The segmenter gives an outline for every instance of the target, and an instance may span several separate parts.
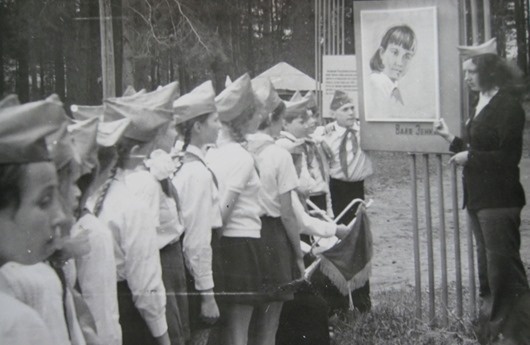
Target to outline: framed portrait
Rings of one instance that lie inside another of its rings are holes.
[[[407,8],[369,9],[360,11],[360,42],[362,58],[362,80],[365,116],[366,122],[432,122],[440,117],[440,101],[437,7],[433,6]]]

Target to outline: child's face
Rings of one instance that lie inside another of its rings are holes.
[[[257,130],[262,119],[262,117],[260,113],[256,111],[257,112],[254,112],[250,119],[247,125],[246,132],[245,134],[251,134],[256,133]]]
[[[318,125],[318,120],[316,115],[313,115],[309,117],[307,123],[307,135],[311,135],[314,132]]]
[[[286,122],[285,122],[284,126],[286,131],[290,133],[297,138],[302,138],[307,136],[308,128],[308,124],[307,119],[304,119],[300,117],[293,119],[290,123]]]
[[[210,114],[207,118],[201,125],[201,130],[202,140],[204,144],[211,144],[216,142],[221,125],[219,119],[218,113],[215,112]]]
[[[334,111],[334,116],[339,126],[347,128],[351,128],[354,126],[357,117],[355,107],[353,104],[349,103],[344,105],[338,109]]]
[[[388,77],[394,81],[396,81],[402,77],[406,73],[410,61],[414,55],[414,51],[406,49],[401,46],[394,43],[389,43],[386,49],[380,47],[379,51],[384,67],[383,71]]]
[[[5,259],[25,264],[34,264],[45,259],[55,251],[57,228],[67,220],[59,200],[58,189],[58,180],[54,164],[48,162],[28,163],[20,190],[20,204],[17,209],[13,205],[0,210],[0,251]]]

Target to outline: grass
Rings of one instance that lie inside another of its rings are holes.
[[[372,300],[377,302],[370,313],[362,314],[349,312],[341,315],[333,321],[336,335],[334,344],[339,345],[353,344],[372,345],[410,345],[414,344],[437,345],[467,345],[476,344],[470,318],[459,319],[454,313],[449,312],[449,326],[444,328],[415,319],[415,305],[413,288],[408,289],[384,291],[372,294]],[[437,310],[437,315],[440,315],[441,310]],[[440,291],[436,291],[439,299]]]

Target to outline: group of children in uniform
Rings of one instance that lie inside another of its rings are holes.
[[[246,74],[229,85],[217,96],[210,80],[178,98],[178,83],[171,83],[150,93],[129,91],[124,96],[105,100],[103,106],[71,106],[73,119],[68,117],[57,97],[21,105],[13,95],[0,102],[0,299],[8,308],[0,307],[0,336],[10,344],[199,344],[275,344],[283,303],[292,300],[294,291],[285,287],[301,278],[305,269],[300,235],[344,238],[352,229],[310,216],[305,199],[311,199],[332,217],[329,178],[330,166],[359,160],[358,136],[353,135],[353,157],[343,159],[344,154],[319,144],[335,130],[329,126],[321,129],[322,138],[310,138],[315,104],[311,95],[289,102],[282,101],[268,80],[253,80]],[[345,93],[337,92],[331,107],[339,110],[354,106]],[[354,125],[354,111],[346,115]]]

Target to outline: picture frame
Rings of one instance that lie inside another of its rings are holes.
[[[362,83],[364,92],[365,118],[367,122],[432,122],[440,118],[440,97],[437,8],[436,6],[409,8],[372,9],[360,11],[360,43],[362,59]]]

